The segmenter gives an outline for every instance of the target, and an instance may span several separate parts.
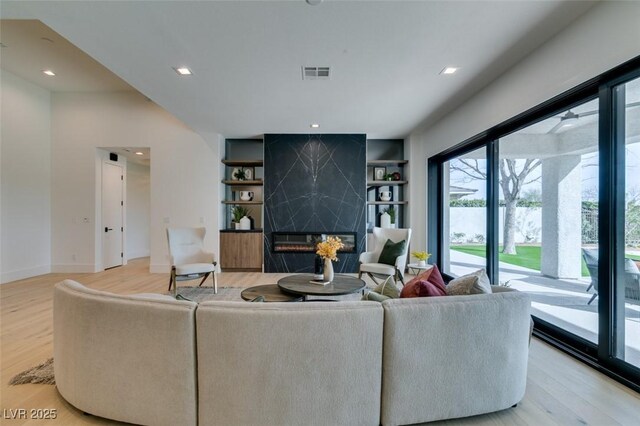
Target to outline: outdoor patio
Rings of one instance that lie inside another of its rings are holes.
[[[530,294],[532,301],[532,312],[535,316],[597,344],[598,328],[598,308],[597,297],[590,306],[589,301],[593,295],[594,290],[586,291],[590,283],[589,276],[579,280],[556,279],[544,276],[538,271],[506,263],[500,262],[500,283]],[[625,303],[625,360],[633,365],[640,366],[640,305]],[[485,267],[485,258],[451,250],[450,255],[450,270],[457,275],[463,275]]]

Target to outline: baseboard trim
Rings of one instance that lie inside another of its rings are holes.
[[[150,252],[148,251],[139,251],[137,252],[131,252],[127,253],[127,260],[130,260],[139,258],[150,257]]]
[[[37,267],[24,269],[15,271],[5,272],[2,273],[0,279],[0,284],[4,284],[41,275],[47,274],[52,272],[51,265],[44,265]]]
[[[56,273],[93,273],[97,272],[95,265],[91,264],[59,264],[51,266],[51,272]]]

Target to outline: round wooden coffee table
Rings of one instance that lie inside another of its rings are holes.
[[[362,279],[341,274],[336,274],[333,281],[326,285],[313,284],[309,282],[314,279],[312,274],[300,274],[293,275],[280,279],[277,284],[279,288],[285,292],[303,296],[307,300],[309,296],[337,296],[355,293],[365,288],[365,283]]]
[[[274,284],[267,285],[260,285],[244,289],[241,293],[242,299],[249,301],[254,299],[259,296],[263,296],[265,302],[291,302],[302,301],[303,297],[282,292],[278,285]]]

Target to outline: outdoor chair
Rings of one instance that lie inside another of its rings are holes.
[[[625,269],[623,277],[625,287],[625,301],[636,304],[640,303],[640,271],[635,263],[632,259],[625,258]],[[591,278],[591,283],[587,289],[588,292],[593,287],[595,291],[588,303],[591,304],[598,295],[598,249],[582,249],[582,254]]]
[[[400,280],[404,286],[404,273],[407,261],[407,257],[411,234],[411,229],[398,229],[373,227],[373,246],[374,250],[362,253],[359,259],[360,263],[359,274],[359,279],[365,272],[376,284],[380,284],[375,278],[387,279],[389,276],[393,276],[395,281]],[[388,239],[397,244],[404,239],[405,243],[404,252],[396,257],[394,265],[379,263],[380,255]]]
[[[177,295],[177,281],[192,280],[202,278],[199,287],[203,284],[210,274],[212,275],[214,291],[217,294],[217,283],[215,274],[217,266],[214,254],[204,251],[204,238],[207,231],[203,226],[199,228],[167,228],[167,235],[172,266],[171,271],[169,287],[169,292],[174,286],[174,295]]]

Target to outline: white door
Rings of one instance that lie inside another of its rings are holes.
[[[102,168],[102,231],[103,265],[105,269],[123,265],[123,167],[105,162]]]

